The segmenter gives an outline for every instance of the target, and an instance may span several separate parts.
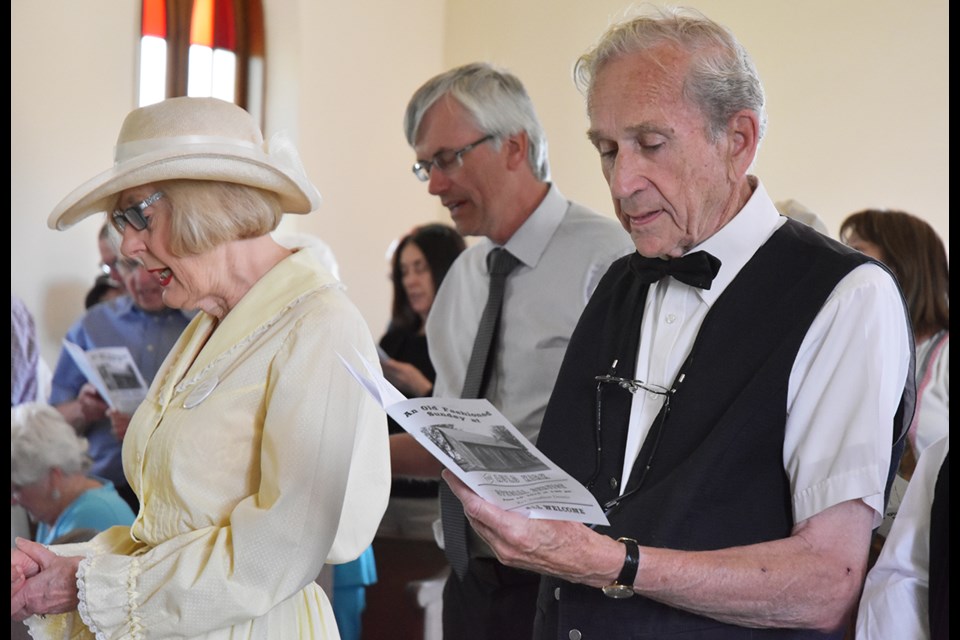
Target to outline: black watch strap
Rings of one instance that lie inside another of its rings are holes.
[[[637,574],[639,562],[639,546],[637,541],[631,538],[621,537],[617,541],[625,544],[626,548],[626,554],[623,567],[616,581],[617,584],[632,588]]]
[[[623,566],[620,573],[614,583],[606,586],[601,589],[606,596],[613,598],[618,599],[630,598],[634,594],[633,589],[633,584],[637,574],[639,562],[639,547],[637,541],[633,539],[621,537],[617,540],[626,546],[626,554]]]

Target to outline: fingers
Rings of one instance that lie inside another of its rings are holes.
[[[504,512],[478,495],[448,469],[444,469],[440,474],[463,505],[465,515],[470,519],[471,523],[481,523],[485,525],[489,523],[492,528]]]
[[[27,617],[23,611],[25,603],[24,595],[21,592],[27,582],[27,578],[22,567],[18,564],[14,564],[17,558],[12,557],[11,572],[11,614],[12,618],[19,621]],[[22,559],[22,553],[19,558]],[[19,615],[23,617],[16,617]]]
[[[108,409],[107,414],[111,422],[112,432],[117,440],[122,441],[128,428],[131,416],[123,413],[115,409]]]
[[[81,388],[78,396],[85,400],[98,401],[102,401],[99,393],[94,385],[88,382],[87,381]]]
[[[18,572],[26,578],[31,577],[40,571],[40,566],[35,560],[17,548],[11,548],[11,580],[13,581],[16,573]]]
[[[104,413],[107,410],[108,406],[105,400],[91,383],[85,383],[78,394],[78,399],[85,405],[89,407],[100,407]]]
[[[24,609],[25,601],[22,593],[19,589],[11,594],[11,618],[16,621],[21,622],[29,616]]]
[[[452,491],[463,504],[464,510],[467,515],[472,518],[477,516],[483,505],[489,505],[489,503],[478,495],[452,472],[448,469],[444,469],[441,473],[441,477],[446,481]],[[491,504],[490,508],[495,508]]]
[[[42,569],[49,565],[52,560],[59,557],[41,544],[21,537],[17,537],[15,542],[18,549],[22,552],[38,565],[39,569]]]
[[[22,538],[16,538],[17,549],[25,556],[34,557],[41,567],[40,571],[27,579],[11,593],[11,618],[20,621],[34,614],[63,613],[76,610],[79,603],[77,573],[82,556],[60,557],[42,545]]]
[[[465,486],[456,476],[453,472],[448,469],[445,469],[441,472],[441,476],[456,494],[457,490],[454,486],[461,487]]]
[[[17,566],[11,565],[11,594],[14,594],[23,584],[27,580],[21,567]]]

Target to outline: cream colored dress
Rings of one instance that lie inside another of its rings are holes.
[[[84,555],[78,574],[79,612],[28,619],[34,638],[126,638],[292,639],[339,638],[330,602],[314,581],[324,564],[353,560],[370,544],[387,503],[390,484],[389,454],[385,414],[338,361],[337,352],[350,360],[354,347],[371,362],[379,361],[367,325],[335,279],[308,252],[300,251],[280,263],[259,281],[217,327],[212,317],[202,312],[188,326],[163,365],[127,433],[123,449],[125,474],[143,504],[133,527],[114,527],[86,543],[51,548],[61,555]]]

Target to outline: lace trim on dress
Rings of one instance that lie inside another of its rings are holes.
[[[94,555],[91,553],[86,555],[80,562],[77,573],[77,586],[79,603],[77,611],[82,621],[90,630],[98,640],[106,640],[106,635],[101,631],[97,627],[90,616],[87,604],[87,599],[85,587],[85,579],[87,571],[93,563]]]
[[[140,560],[136,557],[132,557],[127,579],[127,604],[125,608],[129,633],[123,637],[133,640],[143,640],[143,627],[139,615],[137,614],[139,594],[137,590],[137,580],[141,572]],[[77,582],[79,603],[77,611],[82,621],[94,635],[97,640],[108,640],[107,634],[96,626],[91,617],[89,611],[85,587],[85,575],[95,563],[95,551],[87,555],[79,564],[77,575]]]
[[[137,589],[138,579],[141,572],[141,565],[139,557],[135,556],[131,558],[131,564],[127,579],[127,594],[128,598],[127,611],[130,628],[131,636],[134,640],[141,640],[143,637],[143,628],[140,617],[138,613],[139,601],[139,593]]]
[[[205,378],[209,372],[217,367],[226,359],[233,356],[236,352],[244,350],[284,316],[288,312],[304,300],[320,291],[330,288],[345,289],[341,282],[331,282],[309,291],[291,301],[280,311],[241,340],[215,358],[211,363],[189,378],[182,381],[173,389],[177,395]],[[176,367],[169,367],[167,372],[172,372]]]

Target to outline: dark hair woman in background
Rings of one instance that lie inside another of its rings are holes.
[[[425,331],[425,323],[435,296],[451,264],[465,248],[465,241],[454,228],[441,224],[428,224],[416,228],[400,240],[393,254],[391,274],[394,292],[391,319],[386,334],[380,339],[380,345],[389,357],[382,363],[385,376],[402,392],[409,397],[422,397],[431,395],[435,374],[428,355]],[[399,425],[391,424],[391,434],[400,432]]]
[[[413,606],[397,606],[408,601],[407,586],[410,582],[429,580],[445,569],[448,561],[434,539],[432,528],[439,515],[438,481],[434,479],[410,478],[395,474],[392,482],[390,499],[373,544],[378,571],[377,583],[367,587],[363,631],[365,639],[410,640],[423,637],[423,614]],[[450,266],[465,248],[465,240],[454,228],[441,224],[428,224],[415,228],[400,240],[391,257],[391,277],[394,291],[391,318],[387,331],[380,340],[382,369],[386,377],[407,397],[423,397],[432,395],[435,372],[429,356],[425,331],[425,324],[436,294]],[[388,423],[391,434],[404,432],[399,425],[389,418]]]

